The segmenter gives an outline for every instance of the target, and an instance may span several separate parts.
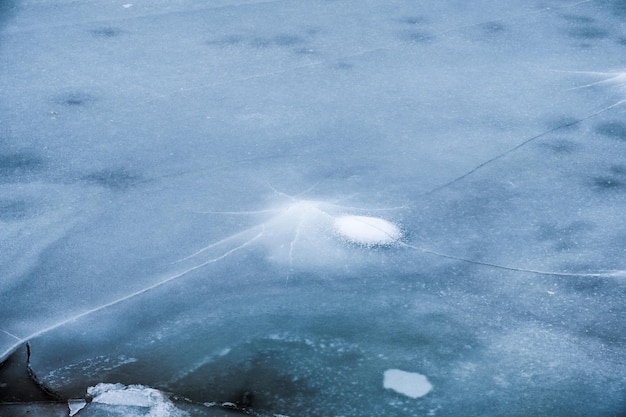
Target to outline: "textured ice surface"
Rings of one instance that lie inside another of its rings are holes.
[[[626,13],[621,0],[433,1],[181,1],[11,0],[0,2],[0,356],[4,357],[28,339],[32,348],[31,365],[39,378],[65,398],[82,398],[87,387],[106,382],[147,386],[202,402],[239,400],[243,392],[253,392],[257,412],[293,415],[484,415],[615,415],[626,409],[625,225],[626,189]],[[379,377],[388,369],[420,370],[437,389],[415,400],[383,388]],[[337,219],[383,218],[382,227],[337,229]]]

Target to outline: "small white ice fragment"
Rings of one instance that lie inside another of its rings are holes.
[[[122,7],[127,9],[128,8],[129,8],[133,6],[133,4],[127,3],[128,4],[123,4]]]
[[[69,415],[70,417],[74,416],[76,414],[85,407],[87,403],[84,399],[71,399],[68,401]]]
[[[414,399],[424,396],[431,391],[432,386],[426,377],[418,373],[413,373],[395,369],[390,369],[384,372],[384,388],[390,389]]]
[[[390,244],[401,238],[402,234],[400,229],[394,224],[381,218],[366,216],[347,215],[334,218],[334,228],[337,233],[349,241],[355,243],[365,245],[383,245]]]

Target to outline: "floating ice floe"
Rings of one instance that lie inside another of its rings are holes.
[[[414,399],[421,397],[427,394],[432,390],[432,386],[426,376],[416,373],[408,372],[396,369],[390,369],[384,372],[384,388],[392,390]]]

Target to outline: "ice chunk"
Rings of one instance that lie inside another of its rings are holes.
[[[432,390],[432,386],[426,376],[416,373],[408,372],[396,369],[390,369],[384,372],[384,388],[393,390],[399,393],[415,399],[424,396]]]
[[[351,242],[364,245],[384,245],[392,243],[400,239],[402,234],[400,229],[392,223],[381,218],[367,216],[347,215],[334,218],[334,228],[337,233]]]
[[[75,415],[86,406],[87,402],[83,399],[72,399],[68,401],[69,415],[71,417]]]
[[[141,385],[131,385],[127,386],[120,384],[101,383],[87,389],[87,393],[92,399],[91,403],[99,403],[113,406],[136,407],[144,409],[148,412],[147,416],[154,417],[159,417],[186,416],[188,414],[180,410],[169,400],[165,394],[158,390]]]

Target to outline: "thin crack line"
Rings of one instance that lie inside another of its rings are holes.
[[[17,336],[10,332],[3,329],[0,329],[0,331],[17,340],[19,341],[23,340],[21,338]]]
[[[550,276],[586,277],[593,278],[626,277],[626,270],[612,270],[604,272],[583,273],[569,272],[561,272],[545,271],[507,266],[483,261],[474,260],[470,259],[446,254],[419,247],[406,243],[402,243],[401,246],[443,258],[450,259],[472,264],[510,271],[530,273],[534,274]]]
[[[229,236],[218,241],[208,245],[185,257],[176,261],[172,262],[172,264],[180,263],[195,257],[200,254],[206,251],[236,238],[240,236],[248,233],[260,228],[263,229],[266,223],[262,223],[262,224],[251,227],[242,231]]]
[[[263,227],[261,232],[251,239],[236,247],[226,252],[222,255],[180,272],[147,287],[107,303],[83,312],[63,320],[31,334],[25,338],[21,338],[13,345],[0,355],[0,361],[22,344],[32,339],[64,325],[128,300],[143,294],[174,280],[186,275],[191,272],[209,264],[217,262],[225,258],[235,252],[244,248],[254,242],[264,234],[265,230]]]
[[[460,176],[429,191],[421,194],[418,196],[427,196],[435,193],[443,189],[453,185],[459,182],[486,166],[510,154],[529,143],[541,138],[554,132],[567,127],[574,126],[594,117],[622,104],[626,103],[626,100],[622,100],[610,106],[605,107],[582,118],[569,122],[563,124],[542,132],[534,136],[523,141],[517,145],[481,163]]]

